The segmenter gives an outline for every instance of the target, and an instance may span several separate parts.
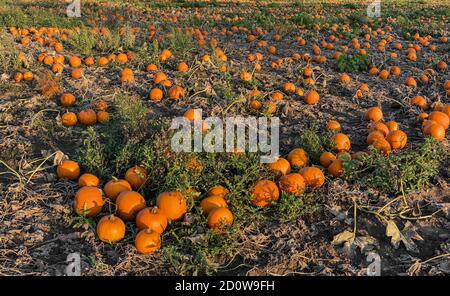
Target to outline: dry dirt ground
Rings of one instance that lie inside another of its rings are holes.
[[[216,2],[210,3],[186,1],[149,7],[137,0],[136,7],[112,1],[100,6],[94,1],[85,1],[82,19],[66,20],[64,13],[65,3],[49,1],[8,1],[0,10],[2,42],[11,41],[15,50],[25,53],[29,64],[0,70],[0,275],[60,275],[64,273],[68,254],[76,252],[81,254],[82,275],[190,275],[194,274],[261,275],[366,275],[367,254],[375,251],[381,258],[381,274],[386,275],[450,275],[450,205],[448,137],[439,144],[441,157],[437,168],[419,189],[389,192],[368,185],[352,177],[333,178],[327,173],[324,187],[306,194],[304,204],[284,204],[260,211],[247,207],[249,213],[236,214],[237,226],[221,237],[210,233],[199,221],[203,218],[194,208],[199,206],[196,200],[184,222],[173,224],[164,236],[162,249],[149,256],[138,255],[132,243],[136,228],[129,222],[126,240],[113,246],[100,242],[94,233],[97,219],[80,219],[73,211],[73,197],[78,188],[75,182],[58,179],[54,165],[55,152],[61,151],[70,158],[79,160],[84,172],[95,168],[96,161],[87,162],[87,145],[97,149],[94,139],[105,141],[106,128],[100,124],[88,129],[80,125],[70,128],[63,127],[59,118],[68,110],[59,104],[58,96],[46,98],[36,80],[50,67],[36,61],[40,53],[55,53],[52,49],[33,42],[28,46],[21,45],[8,31],[8,27],[79,26],[82,21],[87,27],[126,26],[143,28],[130,50],[121,46],[102,52],[94,49],[91,54],[96,58],[111,53],[134,51],[139,53],[135,60],[126,65],[135,71],[135,83],[123,86],[118,79],[123,65],[113,64],[107,67],[84,66],[84,78],[71,79],[68,65],[56,78],[64,91],[76,94],[77,104],[68,111],[79,112],[101,98],[109,103],[112,122],[125,116],[120,108],[146,109],[139,123],[157,122],[163,137],[168,137],[167,125],[172,117],[182,115],[188,108],[202,108],[206,115],[259,115],[248,105],[248,92],[255,87],[267,94],[281,89],[283,83],[292,82],[306,91],[312,86],[304,85],[302,74],[307,62],[303,60],[289,62],[285,60],[295,52],[312,55],[312,45],[328,39],[332,32],[325,24],[331,11],[344,20],[356,21],[351,15],[363,15],[365,5],[312,5],[280,2],[275,6]],[[437,16],[421,16],[434,24],[386,23],[386,19],[371,25],[374,29],[389,26],[395,28],[389,34],[404,47],[395,61],[376,49],[380,36],[370,39],[369,59],[380,69],[400,66],[402,74],[384,81],[365,72],[348,73],[353,80],[344,86],[338,79],[340,74],[332,57],[336,50],[321,50],[327,61],[322,64],[311,63],[315,70],[315,87],[322,97],[318,105],[305,105],[301,96],[286,94],[274,115],[281,119],[280,155],[286,156],[292,149],[306,144],[301,132],[317,127],[318,137],[327,137],[324,128],[329,120],[337,120],[352,142],[352,151],[367,150],[366,138],[369,125],[362,116],[369,107],[381,106],[386,121],[395,119],[408,136],[407,154],[425,142],[417,117],[420,111],[408,103],[412,96],[422,94],[430,102],[450,103],[441,85],[450,78],[449,69],[431,74],[430,83],[411,89],[402,83],[409,76],[419,77],[426,68],[434,68],[438,60],[449,62],[450,45],[438,43],[438,37],[448,35],[449,23],[448,6],[428,5]],[[209,46],[199,47],[194,40],[162,43],[173,50],[175,58],[161,67],[174,83],[182,85],[187,89],[187,97],[175,102],[166,98],[159,102],[150,101],[147,94],[154,86],[152,74],[145,71],[146,64],[154,58],[150,53],[154,40],[146,41],[147,27],[150,23],[158,27],[157,36],[164,36],[176,27],[199,26],[210,32],[205,40],[216,38],[227,56],[228,71],[225,75],[217,70],[218,60],[206,65],[200,60],[202,55],[214,52]],[[276,47],[276,54],[271,56],[254,42],[247,42],[247,32],[220,35],[221,28],[230,29],[235,15],[244,17],[235,24],[248,27],[267,26],[267,34],[260,37]],[[418,43],[412,37],[418,27],[428,27],[433,36],[431,43],[439,45],[436,52],[425,47],[414,64],[405,59],[405,49],[409,43]],[[182,184],[187,176],[172,174],[170,179],[159,176],[143,191],[149,205],[154,204],[156,194],[172,184]],[[262,72],[256,72],[253,84],[243,83],[239,78],[240,71],[251,68],[246,55],[263,51]],[[303,13],[314,15],[320,16],[310,22],[321,22],[322,30],[292,28],[291,17]],[[101,165],[112,167],[102,177],[102,183],[136,163],[131,155],[129,160],[120,163],[107,158]],[[364,43],[362,26],[351,26],[336,47],[350,44],[354,36]],[[15,73],[28,68],[35,74],[35,81],[14,82]],[[84,56],[74,44],[63,42],[66,60],[73,55]],[[173,158],[169,158],[168,169],[157,168],[157,162],[148,164],[147,168],[168,177]],[[389,10],[413,14],[412,7],[389,2]],[[370,92],[361,99],[354,98],[360,83],[368,83]],[[188,61],[191,69],[186,75],[176,72],[177,62]],[[155,133],[145,134],[136,143],[158,142]],[[210,184],[222,182],[214,178],[210,183],[192,185],[203,195]],[[214,162],[208,166],[206,158],[201,158],[207,168],[201,174],[207,175],[215,171]],[[257,177],[243,177],[248,190]],[[235,189],[241,200],[248,198],[248,191]],[[277,69],[271,69],[271,63],[277,59],[285,59]],[[302,36],[308,43],[303,46],[298,45],[295,36]],[[222,21],[212,21],[213,15],[223,15]],[[108,204],[104,212],[114,211],[114,205]],[[276,32],[283,37],[280,41],[272,40]],[[194,13],[211,17],[198,20]],[[231,206],[237,213],[241,204],[237,203]],[[392,44],[387,44],[387,52],[395,51]],[[256,12],[260,16],[252,21],[250,15]],[[444,8],[448,15],[437,14]],[[38,12],[42,12],[40,18],[32,18]],[[173,16],[179,17],[177,22],[170,21]],[[387,236],[387,228],[395,233]],[[143,50],[141,41],[148,44]],[[91,157],[99,156],[90,150]]]

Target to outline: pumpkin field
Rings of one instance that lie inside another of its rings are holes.
[[[381,1],[380,14],[372,17],[367,8],[374,1],[325,0],[234,1],[216,0],[129,0],[0,0],[0,275],[70,275],[68,258],[75,255],[80,259],[78,269],[80,275],[369,275],[370,258],[379,258],[379,275],[450,275],[450,152],[449,148],[450,86],[450,3],[446,1]],[[179,152],[174,150],[172,120],[179,117],[205,138],[214,130],[205,117],[279,119],[278,156],[270,163],[261,162],[262,151],[235,148],[231,151],[203,151]]]

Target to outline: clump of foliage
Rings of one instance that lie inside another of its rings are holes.
[[[20,66],[20,62],[18,56],[18,52],[14,46],[12,39],[3,31],[0,31],[0,70],[5,71],[13,69],[18,69]]]
[[[313,217],[320,212],[321,208],[322,200],[320,200],[320,195],[313,192],[302,195],[300,198],[292,195],[287,195],[283,193],[279,203],[278,204],[278,209],[280,216],[280,221],[285,222],[294,221],[298,219],[312,218]]]
[[[368,57],[368,55],[364,54],[363,55],[359,54],[354,55],[348,54],[343,54],[337,59],[336,63],[337,67],[340,72],[348,72],[346,73],[358,72],[367,71],[370,63]]]
[[[307,152],[310,159],[313,163],[318,163],[321,154],[326,151],[330,151],[332,147],[331,138],[332,134],[328,131],[320,131],[316,125],[314,125],[304,130],[300,134],[299,141],[300,147],[304,149]]]
[[[425,142],[416,147],[412,150],[402,151],[398,153],[394,153],[386,157],[373,148],[369,152],[368,156],[362,156],[360,160],[347,158],[343,158],[345,174],[346,178],[357,181],[364,186],[376,189],[389,194],[397,194],[403,192],[407,193],[413,191],[419,190],[429,183],[432,179],[438,175],[440,165],[443,160],[449,158],[449,153],[438,143],[432,138],[427,138]]]
[[[296,24],[297,25],[303,26],[307,28],[312,28],[316,23],[314,19],[308,14],[304,12],[301,12],[296,15],[296,16],[292,18],[292,22]]]
[[[93,49],[94,49],[96,42],[95,38],[92,33],[87,30],[88,29],[83,29],[77,34],[72,34],[68,40],[68,42],[74,50],[75,50],[84,56],[87,56],[91,54]]]

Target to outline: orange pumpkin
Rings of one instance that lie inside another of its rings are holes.
[[[402,149],[406,146],[407,142],[407,136],[403,131],[399,130],[394,130],[396,131],[389,132],[389,133],[386,138],[386,139],[389,143],[390,144],[392,149]]]
[[[78,117],[80,123],[84,125],[94,125],[97,121],[97,115],[95,111],[91,109],[86,109],[88,110],[83,110],[79,112]]]
[[[168,220],[165,214],[164,214],[156,207],[151,208],[150,206],[139,211],[136,217],[136,224],[139,230],[146,229],[150,229],[160,234],[164,232],[168,224]]]
[[[252,187],[251,192],[251,203],[255,206],[260,207],[264,207],[268,206],[272,203],[278,201],[280,195],[278,187],[273,181],[267,180],[260,180]]]
[[[102,210],[103,206],[103,198],[101,190],[99,188],[90,186],[81,187],[77,192],[75,196],[74,203],[74,208],[77,214],[82,215],[88,217],[92,217],[98,214]]]
[[[145,183],[147,180],[148,174],[147,176],[147,171],[143,168],[138,166],[134,166],[134,167],[128,169],[125,174],[125,180],[127,180],[133,189],[136,190],[140,189]]]
[[[308,162],[309,158],[307,153],[306,152],[306,151],[301,148],[295,148],[297,149],[293,149],[288,155],[288,160],[292,167],[301,167],[305,166]]]
[[[134,220],[137,213],[141,210],[146,207],[145,199],[142,195],[137,192],[133,191],[123,191],[118,195],[116,200],[117,214],[123,219],[127,221]]]
[[[344,151],[349,151],[351,147],[351,143],[350,140],[347,135],[346,135],[342,133],[337,133],[339,134],[334,135],[333,139],[332,139],[334,147],[335,150],[339,152]]]
[[[169,98],[174,100],[178,100],[182,98],[186,95],[185,89],[183,87],[176,85],[175,85],[171,87],[168,92]]]
[[[304,192],[305,188],[305,181],[302,175],[298,173],[292,173],[287,175],[283,176],[279,179],[279,183],[280,189],[282,192],[296,196],[300,195]]]
[[[325,182],[325,177],[323,173],[319,168],[315,167],[305,167],[300,170],[300,174],[303,176],[306,186],[313,188],[318,188],[322,186]]]
[[[157,250],[161,248],[161,238],[160,234],[150,229],[143,229],[136,235],[134,243],[137,251],[142,254],[151,254],[155,252]]]
[[[445,130],[449,127],[450,121],[449,122],[449,117],[446,113],[439,111],[434,111],[430,113],[428,119],[436,122],[442,126],[443,126]]]
[[[79,177],[78,181],[78,185],[79,187],[90,186],[97,187],[100,183],[100,182],[99,178],[92,174],[88,173],[85,173]]]
[[[205,198],[201,201],[200,206],[204,214],[207,215],[214,209],[218,207],[227,207],[227,204],[224,198],[220,196],[216,196],[212,195]]]
[[[67,107],[71,107],[75,105],[76,99],[74,95],[69,93],[64,93],[60,98],[60,102],[62,106]]]
[[[128,181],[121,179],[113,178],[112,180],[108,181],[105,185],[103,189],[105,193],[105,195],[113,201],[115,201],[120,193],[124,191],[130,191],[132,190],[131,186],[128,182]]]
[[[125,224],[120,218],[115,216],[111,214],[112,215],[105,216],[100,219],[97,225],[97,234],[100,240],[104,242],[112,244],[117,242],[121,240],[125,237],[125,233],[126,229]]]
[[[333,153],[329,152],[323,152],[320,157],[319,160],[320,163],[323,167],[328,168],[328,167],[336,158],[336,157]]]
[[[313,90],[311,91],[309,91],[304,97],[304,102],[309,105],[313,105],[317,104],[320,100],[320,97],[317,91]]]
[[[80,168],[78,163],[74,161],[68,160],[63,160],[57,167],[57,174],[59,178],[66,178],[70,180],[77,180],[80,174]]]
[[[371,121],[377,122],[382,120],[383,119],[383,115],[382,110],[378,107],[372,107],[367,110],[364,117],[365,117],[366,120]]]
[[[209,227],[216,231],[222,231],[227,227],[231,226],[233,223],[234,218],[232,213],[228,208],[224,207],[217,207],[210,212],[208,216],[207,223]]]
[[[269,164],[269,167],[271,171],[278,175],[284,175],[289,174],[291,170],[291,166],[288,160],[287,160],[283,158],[279,158],[274,162]]]
[[[186,200],[183,196],[181,192],[164,192],[159,194],[156,202],[157,206],[167,217],[170,220],[178,221],[181,220],[187,211],[187,205]]]
[[[75,113],[71,112],[67,112],[61,117],[61,121],[64,126],[69,127],[74,126],[77,124],[78,120],[77,116]]]

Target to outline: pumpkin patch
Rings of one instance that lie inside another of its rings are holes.
[[[222,274],[239,275],[298,274],[361,275],[362,260],[371,252],[381,255],[384,275],[447,275],[448,182],[450,102],[448,4],[443,1],[417,1],[413,5],[400,1],[384,1],[380,18],[367,15],[367,4],[356,1],[209,1],[205,0],[165,1],[83,1],[80,17],[66,17],[67,1],[16,1],[5,1],[0,10],[0,62],[0,212],[3,218],[0,274],[68,274],[62,266],[68,253],[80,252],[82,275],[201,275]],[[236,123],[228,130],[227,121]]]

